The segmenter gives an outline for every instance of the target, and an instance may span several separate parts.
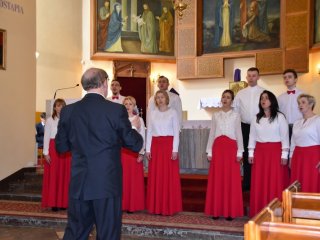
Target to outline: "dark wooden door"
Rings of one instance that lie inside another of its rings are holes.
[[[117,77],[117,81],[119,81],[122,88],[121,93],[121,95],[126,96],[131,96],[135,98],[137,103],[137,107],[138,107],[140,114],[142,111],[142,116],[141,116],[144,120],[145,124],[146,122],[146,99],[147,85],[146,78],[138,77]]]

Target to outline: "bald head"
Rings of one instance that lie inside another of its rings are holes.
[[[88,90],[100,88],[104,83],[104,82],[108,80],[108,75],[103,69],[95,68],[91,68],[87,70],[86,70],[81,79],[81,83],[84,90],[88,91]]]

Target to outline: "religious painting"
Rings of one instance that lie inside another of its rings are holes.
[[[5,66],[6,58],[6,31],[2,29],[0,29],[0,69],[5,69],[6,65]]]
[[[234,52],[256,50],[276,48],[280,48],[280,0],[203,0],[203,38],[202,45],[203,53],[215,53]]]
[[[320,44],[320,0],[315,0],[315,12],[314,17],[315,15],[314,20],[314,43],[316,44]]]
[[[174,46],[175,18],[172,0],[91,0],[92,13],[93,19],[92,38],[92,58],[127,59],[174,60]]]

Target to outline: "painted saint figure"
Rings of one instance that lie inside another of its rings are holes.
[[[148,5],[147,4],[143,4],[144,11],[141,17],[141,18],[137,18],[138,26],[139,37],[141,41],[141,52],[144,53],[152,53],[154,54],[158,52],[158,49],[156,35],[155,22],[155,18]]]
[[[257,1],[252,1],[250,4],[248,11],[248,16],[247,21],[243,26],[242,32],[243,36],[247,38],[249,40],[255,42],[267,42],[271,41],[270,36],[262,32],[259,30],[258,21],[259,14],[258,3]]]
[[[315,41],[316,43],[320,42],[320,3],[318,0],[316,4],[317,4],[316,18],[315,25],[316,32],[315,30]]]
[[[98,44],[98,50],[104,50],[107,39],[109,22],[110,22],[110,1],[108,0],[104,2],[104,6],[99,9],[98,29],[98,40],[97,38]]]
[[[214,44],[216,47],[227,46],[231,45],[232,33],[232,32],[234,25],[234,20],[233,1],[231,0],[218,0],[216,4],[215,13],[215,17],[214,38]],[[231,41],[226,41],[227,37]],[[227,42],[228,44],[224,43]]]
[[[230,5],[228,1],[229,0],[224,0],[223,4],[221,8],[222,26],[223,26],[222,35],[220,41],[220,45],[221,47],[230,46],[232,43],[230,35],[230,27],[229,23],[230,19]]]
[[[171,53],[173,52],[174,46],[174,21],[173,17],[171,13],[168,9],[167,7],[163,7],[162,15],[160,17],[158,16],[155,18],[159,20],[160,35],[159,50],[159,51]]]
[[[114,4],[114,9],[111,15],[108,30],[107,43],[106,41],[105,51],[112,52],[123,52],[123,51],[121,43],[121,34],[122,26],[126,20],[128,18],[122,19],[121,12],[121,4],[117,3]]]

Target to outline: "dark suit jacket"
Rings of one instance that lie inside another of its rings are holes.
[[[43,147],[44,131],[44,127],[41,122],[39,124],[38,122],[35,126],[36,130],[36,141],[38,144],[38,148],[42,148]]]
[[[58,126],[58,131],[55,139],[57,152],[61,152],[72,151],[71,183],[69,193],[71,198],[83,200],[90,200],[121,196],[122,192],[122,170],[120,158],[120,152],[122,145],[136,152],[140,151],[143,143],[143,139],[136,130],[132,129],[125,106],[106,100],[103,96],[93,93],[88,93],[81,101],[68,105],[62,109]]]

